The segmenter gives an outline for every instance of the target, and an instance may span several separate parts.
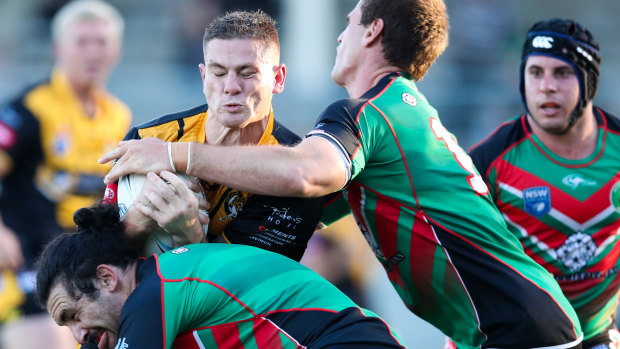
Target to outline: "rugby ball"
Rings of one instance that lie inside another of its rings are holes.
[[[126,214],[133,202],[140,194],[143,186],[147,179],[146,175],[138,174],[131,174],[120,177],[118,182],[117,197],[117,202],[119,209],[120,221],[124,220]],[[141,254],[143,256],[149,256],[153,254],[160,254],[170,250],[174,247],[172,235],[162,229],[154,229],[148,236]],[[176,173],[177,176],[187,179],[189,177],[183,174]],[[207,226],[205,226],[203,231],[207,232]],[[205,197],[203,191],[201,197]],[[201,212],[206,213],[203,209]]]

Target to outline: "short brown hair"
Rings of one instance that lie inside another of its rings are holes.
[[[449,23],[445,5],[443,0],[363,0],[361,7],[361,25],[368,26],[374,19],[382,19],[384,23],[382,41],[385,57],[390,63],[402,69],[411,75],[416,80],[421,79],[435,60],[446,48],[448,44],[448,37]]]
[[[206,27],[203,39],[203,47],[206,55],[206,47],[211,40],[218,39],[251,39],[259,41],[265,48],[270,47],[275,49],[279,58],[279,40],[275,20],[267,14],[261,10],[251,12],[245,11],[239,11],[229,12],[215,19]]]

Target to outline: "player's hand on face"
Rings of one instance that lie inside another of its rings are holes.
[[[118,159],[112,169],[106,176],[104,180],[106,184],[114,182],[120,177],[131,173],[144,174],[151,171],[158,173],[164,170],[170,170],[170,163],[168,157],[167,143],[157,138],[144,138],[146,139],[124,141],[120,142],[118,147],[104,154],[98,161],[101,164],[107,163],[115,159]]]
[[[135,200],[133,205],[145,215],[155,220],[160,227],[172,235],[174,246],[180,246],[185,244],[202,242],[204,238],[204,231],[199,218],[199,201],[197,196],[188,187],[186,183],[183,179],[168,171],[163,171],[159,176],[152,172],[147,173],[147,181],[140,194],[145,200]]]
[[[9,228],[3,224],[0,223],[0,271],[5,269],[16,270],[23,264],[23,256],[19,240],[15,233]]]

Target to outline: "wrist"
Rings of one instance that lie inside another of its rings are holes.
[[[188,174],[191,166],[192,150],[192,142],[168,142],[168,152],[171,168],[173,172],[179,172]]]

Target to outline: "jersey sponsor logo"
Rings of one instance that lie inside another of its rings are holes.
[[[9,149],[14,146],[17,141],[18,138],[16,132],[11,128],[4,123],[0,121],[0,147],[4,149]]]
[[[126,338],[119,338],[116,345],[114,349],[125,349],[129,348],[129,344],[127,343],[126,342]]]
[[[410,94],[405,92],[406,93],[402,93],[401,97],[403,102],[413,107],[416,107],[417,105],[417,101],[416,97]]]
[[[547,213],[551,210],[551,204],[550,191],[549,187],[531,187],[523,190],[523,198],[524,210],[529,214],[537,218]]]
[[[571,174],[566,176],[562,179],[562,183],[567,186],[574,190],[580,187],[581,186],[596,186],[598,182],[584,178],[582,175],[578,174]]]
[[[620,181],[615,183],[610,191],[610,200],[612,205],[618,213],[619,211],[620,213]]]
[[[540,48],[549,49],[553,47],[553,45],[552,45],[554,41],[552,37],[544,36],[536,36],[532,41],[532,46],[535,48]]]
[[[285,224],[285,227],[291,229],[296,229],[297,224],[301,223],[303,219],[298,216],[293,216],[289,214],[290,207],[283,208],[279,208],[271,206],[263,205],[263,207],[268,208],[272,210],[272,212],[269,217],[268,216],[266,220],[277,225]]]
[[[189,252],[189,248],[182,246],[183,247],[179,247],[171,251],[171,253],[176,254],[180,254],[184,253]]]
[[[566,239],[563,245],[556,249],[557,259],[573,272],[577,271],[586,266],[589,261],[595,256],[597,247],[591,236],[580,232],[573,234]]]

